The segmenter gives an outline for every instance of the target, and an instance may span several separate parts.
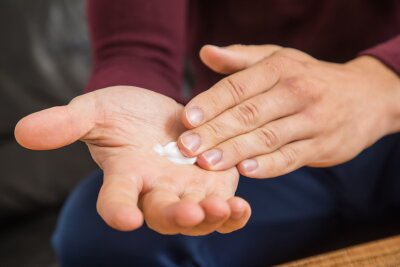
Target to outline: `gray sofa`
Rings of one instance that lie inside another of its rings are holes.
[[[95,168],[84,144],[78,143],[60,150],[41,152],[24,150],[15,142],[13,133],[15,125],[20,118],[32,112],[52,106],[65,104],[82,91],[90,70],[90,55],[86,27],[84,17],[83,0],[1,0],[0,8],[0,140],[0,266],[54,266],[56,262],[50,244],[50,238],[56,222],[58,212],[63,202],[69,193],[78,182]]]

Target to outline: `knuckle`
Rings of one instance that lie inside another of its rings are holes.
[[[237,106],[235,114],[236,118],[242,125],[247,126],[252,126],[258,122],[260,116],[260,112],[259,109],[256,104],[250,102],[246,102]]]
[[[163,175],[158,185],[159,189],[171,192],[175,192],[176,194],[180,194],[184,189],[185,188],[188,181],[187,180],[183,182],[178,176],[174,175]]]
[[[288,76],[288,74],[298,72],[298,70],[302,69],[301,63],[294,55],[293,57],[293,52],[288,52],[287,49],[282,49],[275,52],[270,60],[273,64],[277,70],[285,76]]]
[[[227,77],[224,81],[228,92],[232,99],[234,104],[236,105],[240,103],[243,100],[241,99],[245,99],[246,94],[246,90],[245,86],[237,81],[233,80],[231,77]]]
[[[240,158],[242,158],[245,154],[245,149],[244,151],[245,146],[241,145],[243,144],[235,140],[233,140],[231,146],[231,148],[235,156],[235,157]]]
[[[278,59],[276,58],[272,60],[267,58],[267,59],[264,60],[262,65],[263,67],[263,71],[266,75],[278,77],[280,72],[283,68],[284,67],[282,67],[284,63],[278,57]]]
[[[300,114],[300,119],[304,121],[304,123],[308,128],[313,130],[312,132],[313,134],[325,132],[325,125],[321,120],[321,116],[319,115],[323,114],[323,111],[321,111],[317,108],[307,108]]]
[[[224,135],[223,132],[225,127],[219,123],[217,122],[212,122],[204,125],[205,129],[205,131],[213,137],[213,139],[219,140],[223,139]]]
[[[265,147],[269,150],[275,148],[279,145],[280,141],[278,136],[274,130],[267,128],[260,128],[259,133],[260,138],[263,145]]]
[[[284,149],[280,149],[280,152],[282,157],[283,163],[285,168],[291,167],[295,165],[297,161],[297,153],[295,149],[291,148],[288,148]]]
[[[301,51],[293,48],[287,47],[285,47],[277,51],[276,55],[283,56],[283,57],[296,58],[303,54]]]
[[[213,88],[209,90],[204,92],[197,97],[197,102],[194,104],[191,105],[196,106],[200,106],[200,107],[204,105],[205,106],[212,110],[214,112],[216,111],[221,104],[220,94],[223,93],[218,90],[215,90],[218,88]]]
[[[309,60],[304,60],[306,61],[301,61],[300,63],[302,68],[306,71],[312,71],[314,68],[315,64],[314,62]]]
[[[293,60],[289,53],[288,54],[286,49],[282,49],[275,51],[272,55],[272,61],[278,66],[282,66],[286,65],[291,62],[293,61]]]
[[[319,100],[322,96],[323,91],[323,87],[321,83],[316,80],[311,79],[311,78],[299,76],[294,76],[286,79],[285,79],[284,83],[285,87],[294,97],[299,98],[313,102],[315,102]]]
[[[186,198],[184,197],[194,200],[203,200],[206,195],[206,193],[204,187],[204,181],[200,179],[194,179],[192,184],[185,189],[188,192],[186,192],[179,197],[184,198]]]
[[[271,55],[276,59],[280,59],[278,60],[284,59],[288,57],[287,52],[287,48],[282,48],[277,50]]]
[[[308,87],[304,79],[300,77],[290,77],[285,80],[286,89],[292,94],[296,97],[302,96],[300,97],[302,97],[308,94]]]
[[[303,54],[302,52],[296,49],[287,47],[284,47],[284,48],[277,50],[273,55],[277,58],[275,59],[281,60],[287,62],[297,62],[296,59],[298,59],[301,54]]]

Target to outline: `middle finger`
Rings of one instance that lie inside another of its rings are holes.
[[[295,114],[295,115],[284,117],[266,124],[248,133],[234,137],[218,145],[212,149],[203,153],[199,156],[197,161],[198,165],[205,169],[212,170],[223,170],[231,167],[246,159],[257,156],[270,153],[291,142],[312,137],[315,132],[315,127],[313,121],[303,114]],[[221,156],[215,156],[215,154],[219,154]]]
[[[231,138],[251,131],[269,122],[282,117],[288,116],[299,111],[305,106],[304,102],[299,100],[291,94],[289,90],[285,90],[279,83],[272,90],[265,92],[250,99],[232,108],[227,110],[212,120],[194,129],[183,134],[178,141],[178,145],[182,152],[187,156],[195,156]]]

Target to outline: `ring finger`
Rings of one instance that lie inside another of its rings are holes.
[[[210,170],[223,170],[231,167],[246,159],[261,155],[270,153],[289,143],[299,140],[310,138],[316,131],[312,121],[302,114],[295,114],[297,115],[287,117],[270,122],[253,131],[230,139],[220,144],[214,148],[203,153],[198,158],[197,164],[203,168]]]

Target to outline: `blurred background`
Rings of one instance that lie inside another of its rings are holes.
[[[84,0],[0,0],[0,9],[0,156],[0,266],[57,266],[51,247],[50,238],[55,226],[59,210],[65,198],[76,184],[95,168],[84,143],[77,143],[61,150],[42,152],[29,151],[22,148],[15,141],[13,131],[18,120],[27,114],[56,105],[63,105],[82,92],[90,70],[90,54],[84,12]]]

